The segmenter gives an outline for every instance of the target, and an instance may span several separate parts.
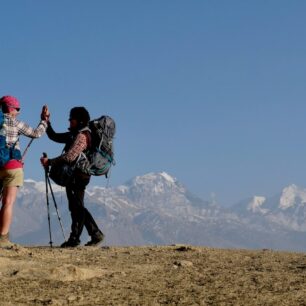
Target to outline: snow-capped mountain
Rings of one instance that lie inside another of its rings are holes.
[[[252,198],[242,202],[235,207],[234,210],[240,217],[248,218],[249,222],[254,223],[255,220],[261,220],[262,224],[264,222],[282,227],[283,229],[301,232],[306,232],[306,189],[297,186],[293,184],[284,188],[281,193],[273,197],[269,198],[261,196],[255,196]]]
[[[92,213],[106,236],[105,244],[114,245],[132,245],[181,243],[222,247],[257,248],[269,248],[299,250],[306,250],[306,227],[305,216],[306,190],[293,185],[284,188],[281,194],[270,198],[262,196],[256,196],[240,203],[229,209],[222,208],[213,202],[203,200],[190,193],[187,188],[170,175],[164,172],[158,173],[149,173],[142,176],[137,176],[123,185],[112,188],[105,188],[96,186],[87,188],[85,200],[86,206]],[[15,241],[28,244],[48,244],[49,238],[46,198],[46,187],[44,182],[36,182],[32,180],[26,180],[18,195],[11,233]],[[53,189],[60,217],[66,237],[69,233],[70,219],[64,189],[53,184]],[[50,212],[52,240],[55,244],[60,243],[64,239],[55,207],[49,191],[49,206]],[[85,243],[88,238],[85,232],[81,239]]]

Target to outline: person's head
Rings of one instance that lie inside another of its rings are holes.
[[[8,113],[13,114],[15,115],[19,113],[20,109],[20,104],[17,98],[8,95],[6,96],[2,96],[4,97],[0,98],[0,105],[2,108],[3,113]]]
[[[90,120],[90,116],[89,113],[85,107],[75,107],[70,110],[69,120],[70,122],[70,129],[81,129],[87,126]]]

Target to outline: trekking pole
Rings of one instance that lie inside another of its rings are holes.
[[[22,155],[21,159],[22,163],[26,154],[34,139],[33,137],[29,142],[24,151]]]
[[[47,211],[48,217],[49,234],[50,242],[49,242],[51,249],[52,247],[52,239],[51,228],[50,211],[49,199],[48,192],[48,166],[44,167],[45,172],[45,176],[46,194]],[[43,157],[47,157],[47,154],[45,153],[43,153]]]
[[[24,159],[24,158],[28,150],[32,143],[35,138],[32,138],[29,142],[24,151],[21,158],[22,164]],[[45,105],[43,106],[43,110],[44,112],[47,108],[48,111],[47,105]],[[39,123],[37,127],[41,124]]]
[[[3,190],[4,192],[3,182],[1,182],[0,185],[0,203],[2,201],[3,197]]]
[[[48,182],[52,197],[56,211],[59,222],[62,232],[64,240],[66,243],[66,239],[63,227],[57,205],[53,191],[50,180],[49,175],[47,178]]]
[[[23,164],[24,158],[28,150],[35,138],[31,138],[31,139],[27,145],[22,155],[21,160]],[[38,125],[39,127],[39,124]]]

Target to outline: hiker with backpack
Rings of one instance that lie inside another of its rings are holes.
[[[75,107],[70,110],[70,115],[69,120],[70,124],[68,132],[58,133],[53,130],[50,120],[48,121],[47,134],[52,141],[65,144],[63,154],[54,158],[49,158],[45,156],[41,157],[41,162],[44,167],[51,167],[50,176],[52,178],[51,173],[58,169],[62,170],[61,178],[66,175],[64,169],[69,169],[68,181],[61,185],[66,187],[66,193],[68,201],[68,205],[72,220],[70,237],[60,246],[64,248],[69,247],[77,247],[80,243],[80,238],[84,225],[91,239],[85,246],[95,246],[102,242],[104,235],[98,226],[90,213],[84,206],[84,200],[85,190],[90,181],[90,174],[83,171],[75,166],[81,156],[85,154],[91,148],[91,134],[88,125],[91,117],[85,107]]]
[[[2,204],[0,212],[0,248],[8,249],[13,248],[15,244],[9,240],[9,231],[12,220],[13,208],[19,188],[23,185],[24,176],[23,169],[23,162],[19,142],[19,136],[23,135],[33,139],[41,137],[44,133],[47,127],[46,114],[48,107],[44,106],[41,113],[41,120],[37,128],[33,128],[24,122],[17,119],[17,117],[20,112],[20,104],[17,98],[10,96],[3,96],[0,100],[0,178],[2,197]]]

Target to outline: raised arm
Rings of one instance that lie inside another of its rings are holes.
[[[46,132],[49,139],[50,139],[55,142],[62,143],[67,143],[71,137],[71,134],[69,132],[59,133],[55,132],[50,122],[49,120]]]
[[[36,129],[31,127],[26,123],[22,121],[15,119],[15,123],[17,127],[19,134],[21,134],[31,138],[38,138],[42,136],[46,130],[47,126],[47,122],[43,120],[42,119]]]

